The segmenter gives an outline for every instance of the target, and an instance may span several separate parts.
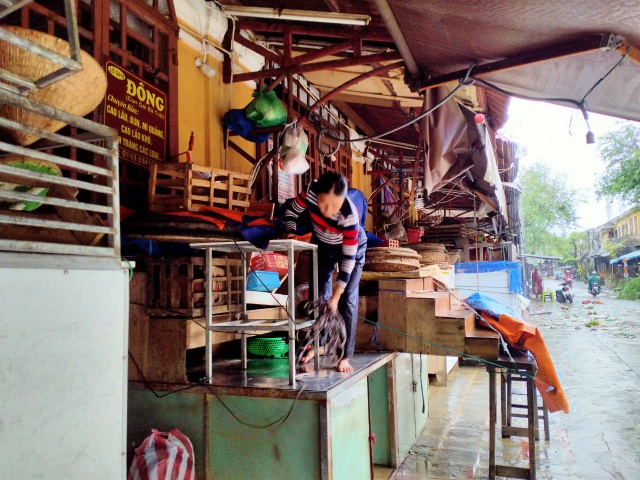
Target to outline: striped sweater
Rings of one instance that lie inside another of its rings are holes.
[[[286,229],[288,233],[295,233],[298,216],[305,210],[309,211],[315,235],[321,246],[331,247],[342,246],[342,258],[336,284],[346,287],[354,268],[358,246],[358,236],[359,222],[357,210],[351,201],[346,196],[342,206],[338,212],[330,218],[325,218],[320,211],[317,203],[316,180],[308,186],[306,193],[303,189],[298,196],[291,202],[290,208],[286,210],[285,215]]]

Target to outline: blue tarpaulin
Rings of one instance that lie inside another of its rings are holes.
[[[634,251],[630,253],[620,256],[611,260],[610,259],[610,264],[614,264],[620,262],[621,262],[626,259],[627,260],[629,260],[640,257],[640,250],[636,251]]]
[[[476,310],[486,312],[497,319],[499,319],[502,314],[506,314],[514,318],[520,319],[522,315],[518,315],[514,310],[500,302],[487,295],[475,292],[465,299],[465,301],[469,306]]]
[[[519,262],[501,261],[494,261],[490,262],[466,262],[455,264],[455,273],[485,273],[503,271],[507,271],[509,274],[509,290],[511,293],[524,295],[524,288],[522,278],[522,266]]]

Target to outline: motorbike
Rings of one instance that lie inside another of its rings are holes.
[[[556,298],[558,302],[563,303],[573,303],[574,297],[571,286],[568,282],[564,282],[559,285],[561,285],[561,289],[556,291]]]
[[[601,292],[601,288],[599,283],[593,283],[592,287],[590,291],[590,292],[594,298]]]

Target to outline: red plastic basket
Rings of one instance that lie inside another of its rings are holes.
[[[288,259],[287,255],[273,252],[257,253],[252,257],[250,262],[252,270],[257,271],[268,271],[277,272],[280,278],[288,273]]]

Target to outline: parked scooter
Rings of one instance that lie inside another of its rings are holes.
[[[556,300],[561,303],[573,303],[574,295],[571,287],[568,282],[562,282],[561,285],[561,289],[556,291]]]
[[[601,292],[601,288],[599,283],[593,283],[590,292],[594,298]]]

